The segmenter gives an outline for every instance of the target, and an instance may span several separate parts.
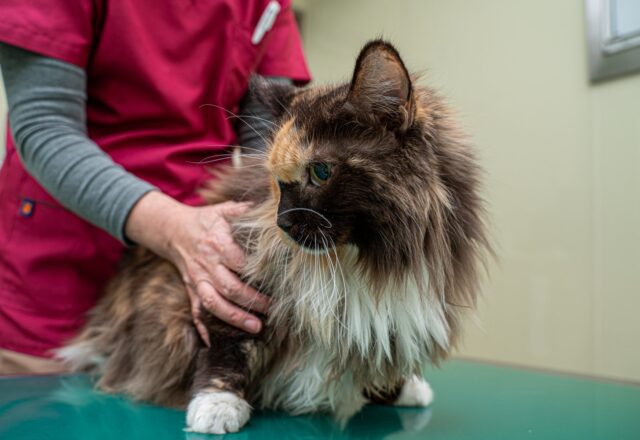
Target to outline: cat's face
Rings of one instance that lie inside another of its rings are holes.
[[[351,83],[340,86],[300,89],[268,86],[257,79],[254,85],[256,96],[280,118],[268,151],[267,167],[271,175],[271,202],[278,202],[271,226],[289,246],[331,257],[334,248],[336,261],[344,246],[350,247],[343,255],[357,255],[357,267],[377,292],[390,283],[403,284],[409,274],[420,285],[452,304],[473,304],[477,285],[477,263],[489,246],[486,238],[483,203],[479,193],[480,171],[468,140],[459,129],[444,100],[429,88],[414,85],[397,51],[387,42],[373,41],[365,46],[357,59]],[[325,261],[321,256],[308,262]]]
[[[347,86],[309,89],[288,97],[281,127],[275,135],[269,153],[268,165],[273,177],[272,191],[279,202],[276,222],[286,240],[313,251],[319,251],[351,243],[361,249],[368,248],[374,243],[384,246],[392,246],[398,235],[407,229],[399,226],[417,216],[425,217],[422,194],[427,190],[429,167],[421,132],[414,122],[415,106],[410,78],[398,54],[391,46],[378,42],[366,46],[358,59],[351,84]],[[421,240],[423,234],[418,230],[414,240]]]
[[[409,269],[418,280],[425,280],[424,271],[429,271],[429,283],[435,291],[442,292],[452,283],[458,283],[454,291],[470,293],[476,279],[475,264],[481,249],[487,248],[483,218],[483,204],[479,194],[479,171],[473,152],[442,99],[427,87],[414,87],[400,56],[392,46],[382,41],[375,41],[366,45],[358,57],[351,82],[344,86],[305,89],[267,88],[256,95],[280,114],[280,122],[269,147],[267,166],[272,175],[271,193],[278,206],[273,218],[285,243],[318,253],[347,245],[356,246],[360,270],[369,275],[369,280],[383,284],[391,280],[402,280]]]

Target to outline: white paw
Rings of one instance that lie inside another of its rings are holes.
[[[427,407],[433,400],[434,394],[429,384],[424,379],[414,375],[407,380],[404,385],[398,398],[395,403],[396,406],[421,407]]]
[[[237,432],[240,428],[246,424],[250,417],[251,407],[245,400],[230,392],[217,392],[203,392],[196,395],[189,404],[187,410],[187,430],[201,433],[222,434],[230,432]]]

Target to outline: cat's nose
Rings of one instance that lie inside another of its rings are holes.
[[[278,227],[284,231],[285,233],[289,234],[293,226],[293,224],[290,220],[283,216],[279,217],[278,218],[277,223]]]

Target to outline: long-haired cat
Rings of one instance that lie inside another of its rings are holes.
[[[431,399],[429,386],[421,379],[421,369],[428,360],[437,362],[451,350],[458,336],[462,314],[475,305],[480,260],[487,247],[482,203],[478,193],[479,170],[470,147],[441,98],[430,89],[414,85],[397,51],[388,43],[374,40],[365,46],[358,57],[351,82],[343,86],[300,89],[258,84],[256,93],[280,115],[265,157],[244,156],[241,165],[220,171],[205,194],[209,204],[230,200],[252,202],[251,210],[232,221],[235,239],[247,252],[247,263],[240,275],[248,283],[272,297],[265,328],[259,335],[247,334],[207,314],[206,324],[211,335],[210,349],[201,342],[192,323],[186,291],[176,267],[141,248],[130,257],[91,314],[85,330],[60,354],[76,368],[93,368],[101,374],[99,387],[162,405],[187,406],[187,428],[199,432],[220,433],[236,431],[248,421],[252,406],[283,409],[295,414],[323,411],[345,420],[370,400],[410,405],[427,405]]]

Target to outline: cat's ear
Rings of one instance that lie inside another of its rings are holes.
[[[404,131],[412,124],[415,110],[411,78],[397,50],[390,44],[381,40],[376,40],[368,43],[361,51],[357,59],[346,104],[348,108],[352,108],[365,118],[373,118],[372,122],[384,124],[388,129]]]
[[[249,85],[249,89],[250,95],[262,105],[265,109],[271,113],[274,118],[277,118],[286,112],[290,104],[298,89],[289,78],[268,78],[258,75],[254,75],[250,78]]]

